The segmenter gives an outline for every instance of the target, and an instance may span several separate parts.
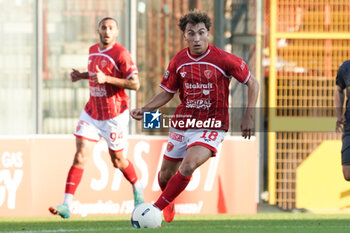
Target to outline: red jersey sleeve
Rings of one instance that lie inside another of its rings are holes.
[[[132,59],[131,55],[130,54],[127,50],[123,50],[125,51],[122,51],[118,60],[118,66],[122,75],[122,78],[129,79],[133,74],[137,74],[138,72],[138,70]]]
[[[166,91],[170,93],[176,93],[179,87],[179,84],[176,72],[175,59],[172,59],[170,62],[167,70],[163,76],[162,80],[160,84],[160,87]]]
[[[225,59],[227,66],[227,73],[232,76],[237,80],[242,83],[247,83],[250,77],[250,72],[248,67],[244,60],[232,54],[227,54],[227,58]]]

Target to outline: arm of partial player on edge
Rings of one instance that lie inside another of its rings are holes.
[[[345,117],[343,113],[343,107],[345,98],[344,91],[340,86],[336,85],[335,89],[334,94],[335,105],[337,118],[336,125],[336,132],[343,132],[343,129],[345,121]]]

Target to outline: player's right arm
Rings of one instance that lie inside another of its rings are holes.
[[[132,117],[137,120],[141,120],[143,117],[143,112],[148,111],[152,111],[157,109],[169,102],[174,96],[174,95],[179,87],[179,83],[177,80],[176,70],[175,66],[174,57],[170,62],[167,70],[162,79],[160,86],[163,90],[163,91],[156,95],[145,105],[141,108],[133,109],[130,113],[131,117]]]
[[[132,117],[137,120],[141,120],[143,117],[143,112],[146,111],[151,111],[155,110],[159,108],[167,103],[173,98],[174,94],[166,91],[162,91],[151,99],[144,107],[140,108],[133,109],[130,113],[131,117]]]
[[[89,79],[89,74],[88,72],[84,72],[82,73],[79,71],[75,69],[71,69],[73,70],[70,74],[70,75],[72,82],[74,82],[78,81],[82,79]]]
[[[343,129],[345,121],[345,117],[343,113],[343,106],[345,97],[344,92],[344,88],[343,90],[340,86],[336,85],[336,88],[334,92],[335,104],[337,118],[336,125],[336,132],[343,132]]]

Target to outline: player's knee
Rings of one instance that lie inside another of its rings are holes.
[[[112,163],[114,167],[114,168],[123,170],[127,167],[125,166],[123,166],[121,162],[117,160],[113,160]]]
[[[171,171],[167,170],[160,170],[159,173],[159,181],[162,183],[167,183],[174,174]]]
[[[87,160],[86,156],[83,156],[85,155],[81,152],[77,152],[75,155],[73,163],[74,166],[78,166],[80,167],[85,165]]]
[[[129,161],[123,157],[115,157],[111,159],[113,166],[117,169],[123,170],[127,168],[129,165]]]
[[[180,172],[183,176],[191,176],[196,168],[190,164],[183,164],[183,166],[182,164],[179,170]]]
[[[117,152],[110,150],[109,150],[111,161],[114,167],[114,168],[122,170],[122,171],[128,167],[130,162],[128,159],[124,158],[123,153],[123,151]]]

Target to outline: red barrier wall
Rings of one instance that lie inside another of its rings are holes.
[[[66,176],[72,162],[75,151],[75,140],[73,136],[32,136],[34,137],[11,138],[0,138],[0,217],[39,216],[49,216],[48,206],[60,204],[63,200]],[[254,139],[249,141],[234,137],[227,137],[223,143],[216,158],[212,158],[195,172],[187,189],[176,199],[176,210],[178,214],[216,214],[220,213],[235,214],[255,214],[257,210],[257,143]],[[123,215],[130,214],[133,208],[133,201],[132,188],[119,171],[113,168],[107,152],[107,144],[101,140],[95,147],[86,167],[82,181],[76,192],[75,199],[72,209],[72,216],[103,215]],[[157,174],[167,142],[166,138],[156,137],[135,136],[130,138],[127,153],[128,158],[133,161],[138,175],[144,186],[145,201],[154,202],[160,193],[157,181]]]

